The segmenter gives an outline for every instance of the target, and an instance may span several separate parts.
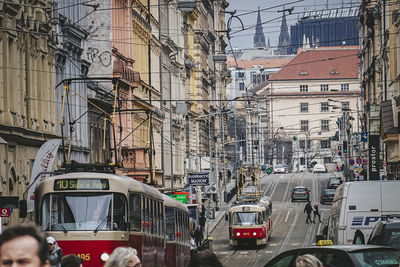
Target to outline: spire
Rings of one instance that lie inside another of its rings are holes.
[[[253,46],[256,47],[264,47],[266,46],[265,41],[265,37],[263,31],[263,30],[260,13],[260,7],[258,7],[258,13],[257,18],[256,31],[254,37],[254,42]]]
[[[279,41],[278,48],[281,54],[287,54],[288,46],[290,44],[290,40],[286,18],[285,12],[283,12],[283,15],[282,20],[280,33],[279,37]]]

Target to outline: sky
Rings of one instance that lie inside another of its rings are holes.
[[[260,7],[261,20],[267,45],[269,37],[271,46],[278,46],[282,14],[281,10],[294,8],[291,15],[286,12],[286,16],[289,32],[290,34],[290,25],[294,25],[298,19],[304,17],[304,11],[310,11],[342,8],[358,7],[357,0],[284,0],[280,1],[272,0],[228,0],[229,6],[226,11],[236,11],[235,16],[238,16],[243,23],[245,30],[242,32],[242,26],[238,19],[234,18],[231,21],[231,34],[230,32],[232,48],[249,48],[253,47],[253,38],[255,31],[255,27],[257,16],[257,8]],[[227,21],[231,14],[225,14]],[[230,50],[230,46],[228,45],[227,49]]]

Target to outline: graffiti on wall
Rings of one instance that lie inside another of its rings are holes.
[[[93,63],[100,63],[105,66],[109,66],[111,64],[112,56],[110,52],[108,51],[104,51],[100,52],[97,48],[92,47],[88,47],[86,54],[87,56],[87,60],[92,62]]]

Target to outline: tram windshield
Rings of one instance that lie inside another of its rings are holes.
[[[49,194],[44,197],[40,211],[41,213],[41,224],[44,231],[86,231],[123,230],[127,230],[127,205],[126,198],[121,194],[88,194],[84,195],[75,193],[64,194]]]
[[[261,214],[258,212],[235,212],[233,215],[233,222],[232,220],[233,225],[237,225],[241,226],[248,225],[253,225],[262,224]]]

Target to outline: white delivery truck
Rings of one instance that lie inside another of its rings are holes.
[[[334,244],[352,244],[356,230],[360,230],[367,241],[375,224],[380,220],[382,216],[395,215],[400,215],[400,181],[358,181],[356,182],[348,182],[339,186],[336,191],[331,210],[331,216],[329,220],[327,236]]]

